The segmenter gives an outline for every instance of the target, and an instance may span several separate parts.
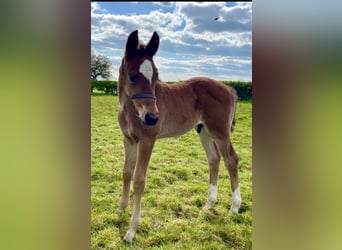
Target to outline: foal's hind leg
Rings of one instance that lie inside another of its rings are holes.
[[[230,211],[234,213],[238,213],[239,208],[241,204],[241,198],[238,177],[238,160],[239,162],[238,156],[233,147],[229,138],[227,135],[226,139],[224,139],[216,140],[219,149],[224,159],[225,165],[229,172],[230,176],[231,185],[232,191],[232,205]]]
[[[217,186],[218,176],[219,166],[220,160],[221,158],[216,145],[213,140],[210,136],[205,129],[201,129],[199,132],[202,145],[204,148],[206,153],[210,171],[209,190],[208,198],[205,207],[204,205],[204,209],[209,209],[213,207],[215,205],[217,198],[218,184]]]
[[[125,156],[125,161],[123,171],[123,184],[122,195],[119,207],[116,211],[118,213],[122,213],[128,205],[129,201],[130,193],[130,185],[136,162],[137,154],[137,143],[126,137],[124,138]]]

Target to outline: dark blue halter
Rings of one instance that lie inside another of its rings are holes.
[[[133,95],[132,94],[131,99],[152,99],[156,100],[156,96],[152,94],[144,93],[138,93]]]

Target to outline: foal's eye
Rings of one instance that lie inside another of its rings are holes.
[[[129,74],[129,77],[132,84],[133,84],[137,83],[137,79],[138,77],[137,76],[133,74]]]

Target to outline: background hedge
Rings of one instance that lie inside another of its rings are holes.
[[[223,81],[224,84],[232,86],[236,90],[238,97],[239,100],[251,100],[252,98],[252,82],[244,82],[236,81],[238,82],[230,81]]]
[[[107,94],[111,94],[115,95],[119,94],[117,92],[117,81],[99,80],[93,80],[91,83],[91,93],[93,93],[93,90],[96,89],[99,91],[103,91]]]
[[[229,81],[221,81],[225,84],[234,87],[237,92],[237,93],[239,100],[251,100],[252,98],[252,82]],[[104,93],[109,94],[117,95],[118,94],[117,89],[117,81],[111,81],[105,80],[97,81],[99,80],[95,80],[91,82],[91,90],[92,94],[94,89],[95,89],[99,91],[104,91]],[[175,82],[166,82],[169,84],[173,84]]]

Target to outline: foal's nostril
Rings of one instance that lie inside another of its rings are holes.
[[[158,121],[158,116],[156,116],[150,113],[147,113],[145,116],[145,120],[144,124],[148,126],[152,126],[156,124]]]

